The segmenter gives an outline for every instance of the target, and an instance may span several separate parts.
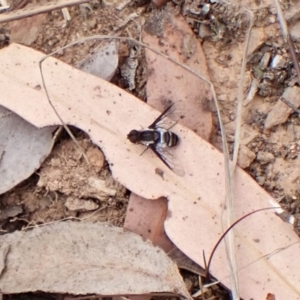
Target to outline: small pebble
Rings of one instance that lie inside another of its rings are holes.
[[[262,165],[263,163],[263,165],[271,162],[274,161],[275,158],[273,154],[268,152],[260,151],[257,154],[257,159]]]

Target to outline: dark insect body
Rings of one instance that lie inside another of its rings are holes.
[[[133,143],[138,144],[142,144],[148,147],[149,147],[154,144],[155,145],[159,144],[160,147],[172,147],[177,145],[179,141],[179,140],[178,136],[174,133],[170,131],[164,129],[158,128],[154,129],[148,128],[149,129],[141,130],[142,131],[132,130],[128,135],[128,139]]]
[[[183,171],[177,167],[175,156],[169,152],[169,148],[176,146],[179,142],[179,137],[173,132],[169,130],[178,122],[170,119],[165,118],[174,114],[175,110],[174,104],[172,104],[166,108],[158,118],[147,128],[143,130],[131,130],[127,137],[132,143],[137,144],[141,144],[149,148],[173,171],[177,174],[181,176],[183,175]]]

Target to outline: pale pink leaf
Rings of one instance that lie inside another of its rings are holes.
[[[148,71],[147,86],[147,103],[161,111],[163,110],[168,102],[176,103],[183,102],[180,114],[184,118],[177,120],[194,131],[207,141],[211,133],[212,125],[211,115],[209,109],[212,100],[209,91],[207,83],[193,75],[183,68],[153,52],[145,48],[145,53]],[[157,11],[148,21],[143,32],[143,42],[150,45],[156,50],[162,53],[167,53],[169,57],[182,64],[208,79],[209,78],[205,58],[200,44],[192,31],[182,16],[162,11],[157,17]],[[167,245],[171,245],[167,237],[164,233],[163,222],[157,222],[157,218],[165,216],[165,207],[159,205],[155,202],[150,203],[132,193],[127,211],[125,223],[125,227],[150,239],[157,245],[161,246],[164,250],[170,250]],[[147,224],[147,226],[141,226],[141,224]]]
[[[156,292],[170,292],[190,298],[175,264],[162,250],[148,242],[144,242],[138,235],[104,223],[93,224],[86,222],[60,222],[53,225],[38,227],[26,232],[19,232],[3,235],[0,238],[2,249],[9,249],[6,259],[5,270],[0,279],[0,286],[2,293],[18,293],[40,291],[55,293],[112,295],[141,294]]]
[[[175,245],[198,264],[202,264],[203,250],[208,257],[214,245],[222,232],[221,217],[226,193],[223,155],[216,149],[184,126],[178,124],[171,129],[180,136],[181,142],[176,151],[185,167],[185,177],[179,177],[166,167],[155,155],[148,151],[141,155],[144,147],[132,144],[126,139],[129,131],[140,126],[149,124],[158,116],[159,112],[117,87],[101,79],[75,69],[51,57],[44,65],[44,73],[51,98],[59,113],[66,123],[76,126],[88,133],[93,141],[103,150],[115,178],[133,192],[145,198],[154,199],[164,196],[168,198],[169,210],[165,226],[167,234]],[[268,210],[254,215],[240,223],[236,228],[237,253],[241,298],[264,299],[267,292],[275,294],[277,299],[296,299],[300,297],[300,287],[298,283],[300,276],[299,238],[290,226],[277,217],[272,211]],[[42,89],[38,90],[33,88],[42,83],[37,63],[44,55],[21,45],[11,45],[0,52],[1,82],[6,88],[2,92],[0,104],[12,110],[37,127],[59,124],[59,120],[51,108]],[[243,171],[237,167],[234,178],[234,200],[236,207],[236,216],[240,217],[251,211],[261,208],[270,207],[269,200],[273,198]],[[211,267],[212,274],[230,288],[226,250],[222,243]],[[163,177],[156,173],[157,167],[163,171]],[[261,257],[277,251],[267,259]]]

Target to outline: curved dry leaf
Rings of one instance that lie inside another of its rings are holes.
[[[80,128],[89,134],[91,138],[104,152],[114,177],[133,192],[145,198],[156,199],[165,195],[169,200],[169,211],[165,226],[167,234],[179,249],[201,266],[203,250],[208,257],[219,236],[223,232],[221,219],[225,194],[224,156],[211,145],[200,138],[192,131],[179,124],[171,129],[181,137],[181,142],[176,151],[185,167],[186,175],[180,178],[171,171],[150,151],[140,155],[144,148],[130,143],[126,138],[129,131],[140,126],[147,126],[158,116],[158,112],[128,93],[105,81],[77,70],[51,57],[44,63],[44,73],[52,101],[65,122]],[[237,258],[239,273],[241,298],[263,299],[267,290],[273,293],[281,299],[300,299],[300,288],[298,282],[300,275],[299,239],[290,226],[285,223],[270,210],[253,215],[236,226],[237,244]],[[37,65],[43,54],[19,45],[11,45],[0,52],[0,61],[1,69],[0,80],[6,87],[2,94],[0,103],[14,111],[38,127],[42,127],[60,122],[51,109],[43,90],[35,90],[35,86],[42,83]],[[234,178],[234,200],[236,207],[236,216],[240,217],[253,210],[270,206],[269,200],[271,196],[265,191],[241,169],[237,168]],[[219,279],[230,288],[229,271],[225,247],[222,243],[214,259],[211,270],[213,276]],[[163,178],[154,172],[158,168],[164,171]],[[263,256],[283,248],[270,257],[262,259]],[[16,79],[19,83],[16,87],[14,83]],[[10,101],[18,98],[18,102]]]
[[[178,66],[146,48],[145,53],[147,65],[147,69],[152,71],[148,73],[147,84],[147,103],[156,108],[162,111],[164,107],[165,102],[170,101],[177,103],[184,99],[184,106],[180,114],[186,118],[180,120],[184,125],[193,130],[200,136],[207,140],[211,134],[212,124],[212,120],[209,108],[211,100],[208,97],[209,93],[208,86],[202,80],[191,74],[186,70]],[[190,68],[207,79],[209,78],[205,58],[199,42],[182,16],[162,11],[159,16],[160,21],[157,23],[157,12],[156,10],[146,25],[146,31],[143,32],[143,41],[162,53],[167,53],[169,57]],[[164,232],[163,221],[166,215],[166,207],[157,205],[156,201],[150,203],[144,199],[132,193],[127,210],[124,227],[132,231],[148,237],[155,244],[161,247],[166,251],[172,250],[172,244],[168,239]],[[174,88],[174,80],[176,83],[176,88]],[[160,222],[156,222],[159,217]]]
[[[22,213],[23,213],[23,209],[22,205],[7,205],[9,206],[5,206],[2,210],[1,208],[0,215],[0,222],[7,220],[8,218],[12,218],[17,216]]]
[[[174,248],[173,244],[168,238],[165,233],[164,228],[164,221],[167,215],[168,208],[167,207],[167,201],[165,198],[161,198],[154,201],[149,201],[131,192],[130,199],[128,204],[124,226],[127,229],[141,236],[145,239],[151,240],[153,244],[162,248],[167,252]]]
[[[175,248],[168,252],[168,256],[175,262],[180,269],[184,269],[203,277],[207,276],[206,275],[205,269],[204,269],[198,265],[193,261],[177,248]]]
[[[113,77],[118,66],[118,43],[115,39],[111,41],[104,41],[95,49],[94,49],[92,54],[91,54],[78,64],[78,68],[85,72],[98,76],[103,79],[109,80]]]
[[[165,107],[166,101],[184,101],[185,104],[180,122],[195,132],[207,141],[210,137],[212,126],[212,119],[210,110],[212,99],[209,85],[202,80],[181,67],[161,56],[145,48],[145,52],[147,63],[147,69],[151,70],[148,75],[147,84],[147,101],[154,107],[162,111]],[[143,41],[161,53],[167,53],[168,57],[189,68],[198,74],[209,80],[209,77],[205,58],[200,44],[183,17],[164,10],[158,13],[157,10],[145,26],[143,34]]]
[[[175,263],[160,249],[147,242],[143,241],[141,237],[129,232],[125,232],[121,229],[104,223],[93,224],[89,223],[61,222],[53,225],[34,228],[30,231],[7,234],[0,237],[1,245],[3,249],[10,247],[6,260],[6,268],[0,279],[0,286],[2,293],[20,293],[39,290],[47,292],[58,293],[115,295],[134,294],[141,294],[155,292],[168,292],[178,294],[190,298]]]
[[[0,185],[0,194],[1,194],[9,190],[22,181],[26,179],[39,168],[50,152],[53,146],[52,133],[54,129],[53,127],[37,128],[25,121],[14,113],[0,106],[0,137],[1,149],[0,172],[1,176]]]
[[[21,43],[28,46],[33,44],[37,38],[42,28],[42,24],[46,20],[48,15],[46,14],[39,14],[33,16],[13,21],[9,23],[10,33],[10,42],[15,43]],[[28,10],[34,6],[31,2],[26,8]]]

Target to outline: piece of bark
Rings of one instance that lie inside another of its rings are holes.
[[[265,121],[265,126],[264,124],[265,129],[269,129],[274,126],[285,122],[293,111],[293,109],[284,103],[279,99],[272,109],[269,113]],[[282,96],[284,98],[296,107],[300,107],[300,100],[299,96],[300,92],[300,88],[296,86],[292,87],[287,87],[284,92]]]

